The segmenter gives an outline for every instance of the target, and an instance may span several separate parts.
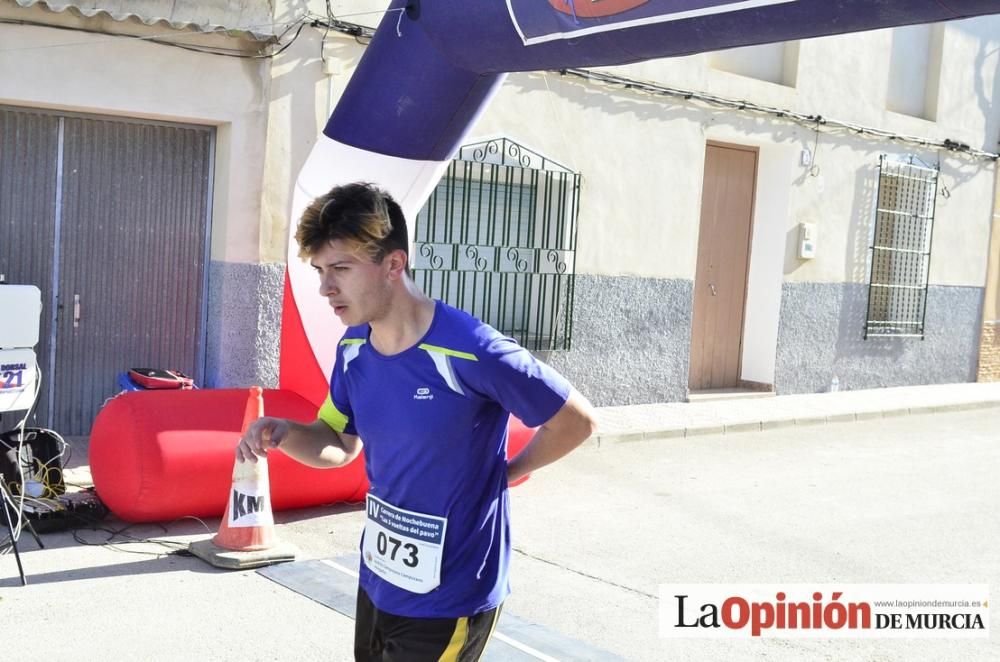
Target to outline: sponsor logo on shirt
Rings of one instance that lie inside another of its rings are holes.
[[[412,397],[416,400],[433,400],[434,396],[430,393],[430,389],[426,387],[421,387],[416,390],[416,394]]]

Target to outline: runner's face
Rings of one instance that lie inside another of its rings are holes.
[[[385,259],[380,263],[374,263],[356,250],[356,244],[340,240],[333,240],[311,257],[310,263],[320,277],[320,294],[325,297],[341,321],[348,326],[356,326],[370,322],[383,316],[388,305],[390,295],[389,260]]]

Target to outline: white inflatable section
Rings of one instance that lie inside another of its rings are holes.
[[[345,329],[324,297],[319,296],[319,281],[308,262],[299,258],[295,232],[304,209],[316,198],[338,185],[361,181],[374,183],[388,192],[400,205],[407,220],[412,252],[415,218],[450,162],[420,161],[387,156],[355,148],[335,141],[321,134],[300,172],[294,191],[290,218],[287,266],[292,293],[307,337],[318,364],[324,375],[329,375],[335,360],[337,344]]]

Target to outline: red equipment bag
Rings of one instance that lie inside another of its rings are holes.
[[[176,370],[166,370],[146,368],[133,368],[128,371],[129,377],[137,384],[145,389],[156,390],[169,389],[194,389],[193,379]]]

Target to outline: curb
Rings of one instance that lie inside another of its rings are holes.
[[[884,418],[996,408],[1000,408],[1000,400],[960,402],[949,404],[930,404],[907,407],[892,407],[880,410],[835,413],[826,415],[778,417],[759,420],[736,420],[727,424],[716,421],[689,425],[673,425],[647,430],[632,430],[596,435],[587,440],[587,444],[597,446],[651,440],[657,440],[703,436],[715,434],[735,434],[751,432],[760,432],[783,428],[838,423],[862,422]]]

